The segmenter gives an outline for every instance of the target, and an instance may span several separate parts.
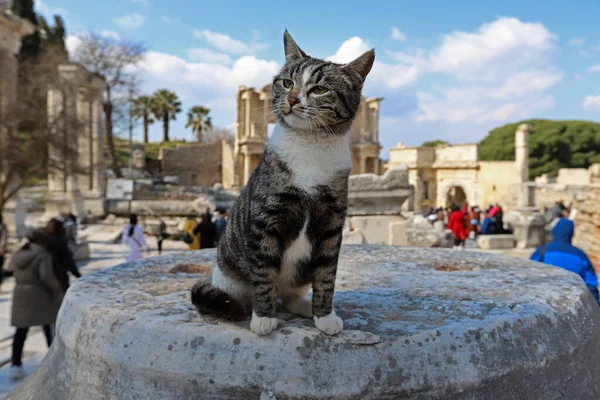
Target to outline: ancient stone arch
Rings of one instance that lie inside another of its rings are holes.
[[[453,204],[461,206],[466,203],[471,204],[477,204],[479,196],[477,195],[475,185],[471,182],[466,181],[452,180],[443,183],[437,193],[437,200],[436,204],[439,206],[447,207]]]
[[[236,120],[234,150],[234,173],[232,186],[239,188],[245,185],[254,170],[257,166],[268,141],[268,125],[276,122],[271,107],[272,100],[271,93],[272,85],[268,84],[259,89],[243,86],[238,87],[236,111]],[[353,125],[351,129],[352,141],[352,153],[353,161],[352,174],[371,173],[382,174],[383,170],[379,154],[381,147],[379,143],[379,115],[380,103],[384,98],[368,98],[363,97]]]

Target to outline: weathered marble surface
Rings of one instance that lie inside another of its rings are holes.
[[[480,399],[595,399],[600,397],[600,311],[579,277],[555,268],[513,258],[479,253],[381,246],[344,246],[335,296],[336,313],[345,320],[345,331],[331,338],[315,329],[312,321],[281,312],[279,316],[284,322],[268,337],[257,337],[248,330],[248,321],[234,324],[199,316],[189,303],[189,289],[200,275],[187,272],[209,273],[215,259],[215,251],[191,252],[154,258],[108,269],[76,281],[68,292],[59,316],[56,340],[43,364],[10,396],[10,400],[33,399],[245,399]]]

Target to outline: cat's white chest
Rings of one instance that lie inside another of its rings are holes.
[[[276,151],[293,173],[293,182],[296,187],[308,191],[320,185],[327,184],[338,172],[351,169],[351,158],[349,136],[345,135],[320,137],[316,134],[312,135],[300,134],[288,131],[277,124],[270,141],[269,146]]]
[[[290,291],[290,285],[294,280],[297,275],[297,266],[299,262],[310,259],[312,250],[312,246],[307,236],[306,232],[308,224],[308,216],[298,236],[283,253],[277,285],[279,292],[283,295]]]

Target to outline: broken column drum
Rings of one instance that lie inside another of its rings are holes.
[[[280,310],[277,317],[283,321],[271,335],[260,338],[249,331],[249,321],[232,323],[197,314],[190,303],[189,289],[197,279],[208,279],[217,254],[212,250],[168,255],[117,266],[77,280],[69,290],[59,314],[56,340],[41,365],[9,398],[13,400],[32,399],[80,399],[90,400],[109,399],[320,399],[547,399],[551,398],[600,399],[600,311],[580,277],[554,267],[509,257],[478,253],[384,246],[344,246],[341,254],[335,297],[336,313],[344,319],[344,331],[332,338],[318,331],[310,319],[299,318]]]

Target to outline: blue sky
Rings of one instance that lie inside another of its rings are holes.
[[[149,50],[143,68],[144,90],[150,92],[163,87],[176,91],[182,98],[184,109],[199,104],[211,107],[214,124],[230,127],[235,118],[235,93],[238,85],[259,86],[268,83],[283,61],[282,34],[286,27],[307,54],[346,63],[371,47],[376,48],[376,64],[365,86],[365,95],[383,97],[381,116],[381,141],[386,150],[400,142],[416,146],[426,140],[440,138],[455,143],[479,141],[493,127],[531,117],[562,119],[600,120],[600,29],[597,24],[600,2],[592,0],[578,1],[493,1],[327,1],[278,2],[163,0],[108,0],[100,1],[62,0],[36,0],[37,9],[44,14],[61,13],[67,22],[69,48],[76,47],[78,34],[91,30],[108,36],[144,42]],[[183,112],[171,128],[174,137],[192,139],[192,134],[184,129],[185,117]],[[150,137],[156,140],[161,137],[160,126],[154,125]]]

